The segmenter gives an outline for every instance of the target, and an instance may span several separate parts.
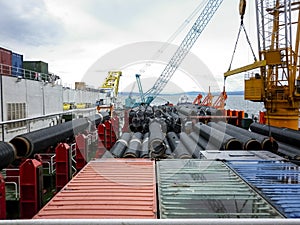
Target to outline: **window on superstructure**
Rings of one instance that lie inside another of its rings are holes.
[[[17,120],[21,119],[26,118],[26,103],[8,103],[7,106],[7,119],[10,120]],[[7,125],[7,129],[13,129],[23,127],[27,124],[26,123],[25,121],[17,121],[19,122],[10,123]]]

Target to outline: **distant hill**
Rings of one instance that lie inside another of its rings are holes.
[[[193,95],[198,95],[199,93],[203,95],[206,95],[207,93],[192,91],[188,92],[174,93],[167,93],[161,94],[165,96],[168,95],[175,95],[173,94],[180,95],[190,95],[195,96]],[[139,96],[139,93],[137,92],[119,92],[119,95],[124,96],[130,96],[128,95],[135,96]],[[231,92],[227,92],[227,95],[244,95],[244,91],[229,91]],[[214,92],[211,94],[215,95],[215,96],[220,94],[220,92]]]

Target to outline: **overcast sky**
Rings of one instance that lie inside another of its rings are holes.
[[[60,76],[64,83],[72,84],[76,81],[84,80],[85,74],[95,62],[114,50],[133,43],[142,42],[166,42],[170,37],[200,4],[207,1],[194,0],[69,0],[0,0],[0,46],[24,55],[24,60],[39,60],[48,62],[50,71]],[[222,86],[223,74],[228,69],[240,22],[238,8],[239,0],[224,0],[220,7],[193,47],[191,52],[204,63],[215,78],[219,86]],[[243,34],[234,60],[233,68],[254,62]],[[245,19],[245,24],[251,39],[255,52],[257,52],[256,41],[256,30],[254,12],[254,5],[253,1],[249,1]],[[226,86],[227,90],[243,90],[243,74],[227,79]],[[179,45],[193,23],[191,21],[178,37],[171,43]],[[129,76],[134,76],[137,66],[130,68],[119,68],[125,70],[122,80],[129,80]],[[99,84],[94,82],[94,86],[99,86],[104,78],[99,76]],[[205,78],[199,77],[198,82],[205,83]],[[155,66],[155,70],[160,70],[165,65]],[[134,74],[126,74],[127,70]],[[178,84],[178,79],[173,81]]]

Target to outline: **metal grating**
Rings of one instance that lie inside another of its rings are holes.
[[[260,196],[254,191],[241,179],[223,163],[219,161],[208,161],[192,159],[186,160],[166,160],[157,162],[158,195],[160,215],[160,218],[166,219],[175,218],[279,218],[282,216]]]
[[[99,218],[106,219],[152,219],[156,218],[156,193],[155,166],[154,162],[146,159],[104,159],[90,162],[55,196],[33,219],[52,219],[54,218],[75,219],[79,218],[84,219],[95,219]]]
[[[285,217],[290,218],[300,218],[300,186],[299,182],[300,178],[300,170],[299,166],[289,162],[281,161],[231,161],[227,164],[232,168],[245,180],[260,191],[263,196],[271,202]]]

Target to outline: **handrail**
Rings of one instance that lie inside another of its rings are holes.
[[[95,111],[95,108],[90,108],[86,109],[74,109],[61,112],[57,113],[48,114],[39,116],[32,117],[19,119],[14,120],[0,121],[0,125],[4,125],[17,122],[28,121],[40,119],[62,115],[78,112],[82,112]]]
[[[286,225],[299,225],[300,221],[299,219],[33,219],[31,220],[0,220],[0,225],[54,225],[86,225],[84,224],[93,225],[124,225],[122,224],[131,225],[185,225],[208,225],[206,224],[215,225],[241,225],[239,224],[248,225],[277,225],[281,224]]]

